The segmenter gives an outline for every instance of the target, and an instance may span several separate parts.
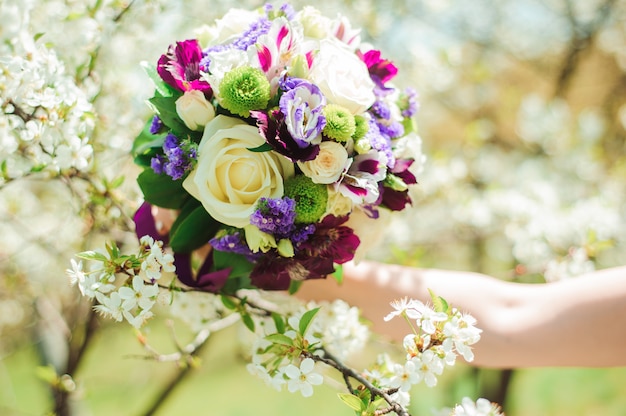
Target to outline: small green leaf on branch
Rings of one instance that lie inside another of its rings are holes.
[[[344,402],[347,406],[354,410],[358,412],[363,412],[366,408],[366,407],[359,397],[352,394],[344,393],[338,393],[338,398]]]
[[[313,319],[318,312],[320,308],[319,307],[308,311],[304,313],[299,323],[299,333],[303,336],[304,336]]]

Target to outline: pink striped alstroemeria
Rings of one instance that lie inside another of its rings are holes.
[[[356,204],[372,204],[377,202],[380,197],[380,187],[379,183],[386,177],[387,171],[386,165],[387,161],[386,157],[381,153],[375,150],[370,150],[368,153],[355,156],[352,163],[338,185],[338,190],[345,196],[349,198]]]
[[[259,37],[256,43],[256,51],[253,61],[256,60],[260,68],[266,75],[272,87],[272,94],[276,91],[279,79],[283,71],[293,56],[298,53],[299,46],[303,41],[303,35],[293,27],[286,18],[281,17],[272,21],[272,25],[268,33]]]
[[[200,90],[208,96],[212,90],[208,82],[204,80],[200,79],[200,62],[202,58],[202,50],[197,40],[193,39],[179,42],[169,46],[167,53],[161,56],[157,65],[157,71],[161,78],[168,84],[182,92],[193,90]]]

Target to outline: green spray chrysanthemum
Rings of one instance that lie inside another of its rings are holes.
[[[266,107],[270,99],[270,84],[265,75],[260,69],[245,66],[236,68],[226,73],[220,85],[220,104],[225,108],[234,114],[244,117],[248,117],[251,110],[258,110]]]
[[[297,175],[285,181],[285,191],[284,196],[291,198],[296,202],[295,210],[296,214],[295,223],[314,223],[318,221],[326,211],[328,196],[327,186],[323,184],[316,184],[309,177],[302,175]]]
[[[359,115],[354,115],[355,125],[355,131],[352,135],[353,140],[357,140],[363,138],[369,130],[369,123],[367,118],[363,116]]]
[[[323,130],[324,135],[339,142],[345,142],[350,139],[355,132],[356,128],[355,118],[345,107],[334,104],[329,104],[324,109],[324,115],[326,119],[326,124]]]

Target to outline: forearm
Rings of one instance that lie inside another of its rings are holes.
[[[341,286],[329,281],[306,281],[299,296],[314,300],[326,300],[341,298],[353,305],[360,307],[365,318],[371,321],[375,332],[399,341],[409,332],[406,325],[400,318],[384,323],[383,318],[391,309],[389,301],[406,297],[429,301],[428,288],[457,308],[474,316],[477,320],[477,326],[483,330],[481,339],[474,347],[475,365],[504,368],[542,366],[597,366],[626,365],[626,355],[621,351],[626,339],[626,268],[606,270],[560,283],[546,284],[519,284],[505,282],[475,273],[420,269],[369,262],[364,262],[357,265],[347,264],[344,269],[344,281]]]

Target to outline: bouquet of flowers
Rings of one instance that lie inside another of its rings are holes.
[[[174,252],[177,277],[186,285],[211,292],[230,293],[245,287],[269,290],[296,290],[300,282],[333,274],[336,266],[352,260],[365,241],[363,233],[377,221],[383,211],[400,211],[411,203],[408,188],[417,181],[411,164],[422,157],[413,118],[417,110],[416,95],[413,89],[400,90],[391,83],[398,69],[377,50],[362,42],[359,34],[344,17],[326,18],[311,6],[297,12],[288,3],[279,8],[268,5],[258,11],[232,10],[211,26],[198,29],[197,38],[178,41],[153,66],[145,65],[157,88],[149,102],[155,114],[135,141],[133,149],[136,163],[145,168],[137,179],[146,201],[135,216],[138,235],[157,235],[151,215],[153,205],[177,212],[166,242]],[[192,271],[191,252],[209,243],[212,249],[201,266]]]

